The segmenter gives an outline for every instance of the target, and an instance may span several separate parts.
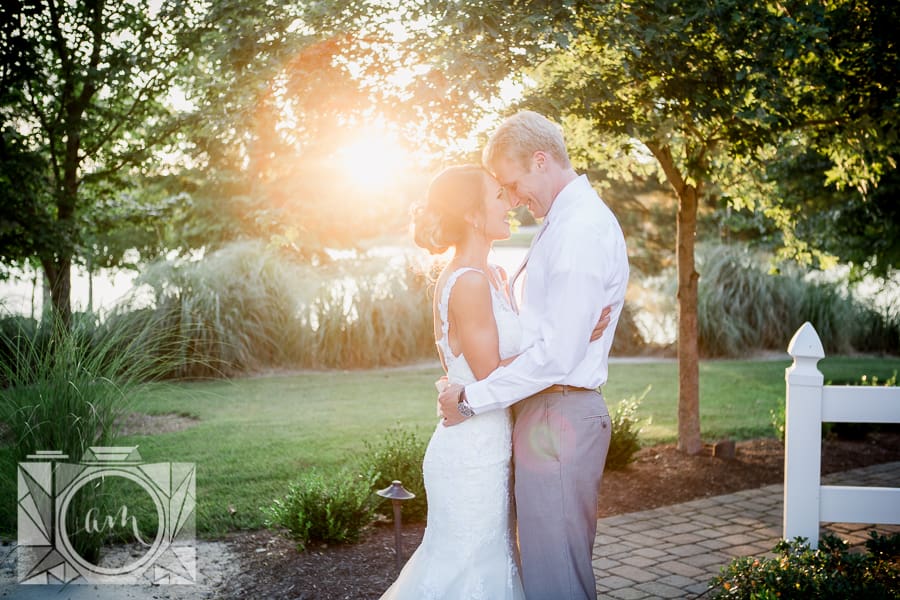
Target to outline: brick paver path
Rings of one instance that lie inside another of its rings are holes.
[[[704,592],[710,580],[735,557],[771,555],[771,550],[781,537],[783,512],[783,485],[778,484],[659,508],[600,519],[594,549],[594,567],[600,597],[621,600],[640,600],[654,598],[693,598]],[[828,484],[900,487],[900,461],[825,476],[822,482]],[[863,542],[872,528],[882,532],[900,532],[900,526],[823,523],[822,532],[830,531],[854,545]]]

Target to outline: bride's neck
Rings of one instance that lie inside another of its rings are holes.
[[[464,243],[457,246],[454,256],[453,261],[461,266],[469,266],[483,269],[487,267],[488,263],[488,254],[491,247],[490,242],[484,239],[473,239],[471,238]]]

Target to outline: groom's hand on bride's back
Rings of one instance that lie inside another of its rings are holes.
[[[466,417],[459,413],[458,407],[459,397],[464,386],[457,384],[449,384],[443,391],[439,393],[438,400],[443,425],[448,426],[456,425],[464,421]]]
[[[597,323],[592,331],[590,339],[591,342],[595,341],[601,338],[604,332],[610,323],[611,306],[606,306],[603,310]]]

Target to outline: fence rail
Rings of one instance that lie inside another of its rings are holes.
[[[787,348],[794,362],[786,371],[784,518],[783,537],[788,540],[798,536],[806,537],[814,549],[818,546],[820,522],[900,524],[900,488],[836,486],[821,486],[821,423],[827,422],[900,423],[900,387],[824,386],[824,377],[816,365],[825,355],[821,340],[812,325],[808,321],[795,334]]]

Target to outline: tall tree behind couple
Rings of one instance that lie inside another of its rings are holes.
[[[617,220],[583,175],[579,176],[571,166],[560,128],[535,112],[523,111],[503,121],[484,148],[484,168],[473,165],[447,168],[431,183],[426,202],[415,211],[415,242],[434,253],[453,248],[455,253],[435,284],[435,337],[448,382],[439,396],[441,419],[429,443],[423,466],[429,506],[427,527],[422,543],[382,599],[510,599],[549,600],[597,598],[592,563],[597,501],[611,432],[609,413],[599,388],[607,381],[609,352],[623,305],[629,271],[624,237]],[[524,204],[542,223],[522,266],[511,278],[487,260],[492,241],[509,237],[507,209]],[[514,512],[511,508],[510,480],[514,479]],[[516,291],[521,286],[521,301],[517,310]]]

